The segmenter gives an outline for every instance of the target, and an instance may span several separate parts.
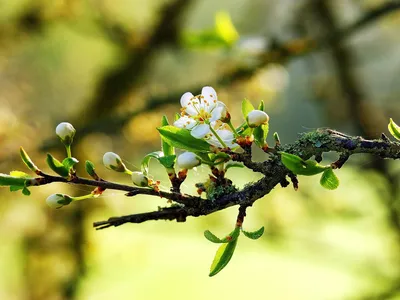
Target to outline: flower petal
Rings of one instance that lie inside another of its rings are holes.
[[[186,92],[186,93],[182,95],[180,102],[183,109],[184,109],[185,113],[191,116],[194,116],[198,114],[198,112],[195,108],[193,102],[198,102],[197,98],[191,93],[190,92]]]
[[[199,124],[192,129],[191,134],[194,137],[199,139],[203,138],[210,132],[210,128],[208,124]]]
[[[192,129],[197,123],[195,120],[187,116],[183,116],[174,122],[173,125],[179,128],[181,128]]]
[[[193,98],[194,97],[192,93],[188,92],[185,93],[181,96],[180,103],[182,107],[187,107],[189,103]]]
[[[229,130],[223,129],[219,130],[216,130],[217,134],[226,145],[229,148],[235,148],[238,146],[235,142],[234,144],[234,137],[233,133]],[[221,148],[223,147],[216,137],[213,135],[208,139],[206,140],[208,143],[214,146]]]
[[[203,103],[204,101],[204,109],[208,112],[210,112],[216,107],[218,99],[217,96],[216,91],[211,87],[210,87],[207,86],[202,88],[202,93],[201,91],[202,99]]]
[[[222,112],[224,109],[225,108],[221,106],[217,106],[219,107],[214,108],[211,113],[212,115],[210,119],[209,120],[210,122],[214,122],[220,119],[221,119],[222,113]]]

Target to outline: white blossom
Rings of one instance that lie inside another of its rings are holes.
[[[191,152],[185,152],[178,156],[177,160],[177,164],[180,168],[185,169],[191,169],[201,164],[201,160],[197,157],[195,153]]]
[[[64,205],[68,205],[72,200],[68,195],[62,194],[51,194],[46,200],[47,205],[52,208],[60,208],[64,206]]]
[[[56,133],[63,142],[67,144],[71,144],[74,136],[76,132],[75,128],[70,123],[66,122],[61,122],[63,123],[58,124],[56,128]]]
[[[263,124],[267,124],[269,120],[269,116],[263,111],[259,110],[254,110],[250,112],[249,112],[246,119],[249,126],[250,127],[255,128],[253,127],[257,127]]]
[[[191,135],[196,138],[200,139],[203,138],[210,133],[210,123],[220,119],[225,106],[222,102],[218,101],[217,95],[215,91],[212,87],[203,87],[201,95],[195,97],[192,93],[188,92],[182,95],[180,102],[182,107],[181,112],[181,118],[174,122],[174,126],[191,130]]]
[[[133,171],[131,175],[132,181],[136,186],[144,187],[147,187],[149,182],[147,177],[141,172],[135,171],[134,173]]]
[[[108,152],[104,154],[103,159],[103,163],[106,168],[119,172],[124,172],[127,170],[119,155],[113,152]]]

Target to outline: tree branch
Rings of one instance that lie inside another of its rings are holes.
[[[94,223],[94,227],[100,229],[112,226],[117,226],[127,223],[139,223],[151,220],[176,220],[181,222],[185,221],[188,216],[196,217],[213,213],[235,205],[246,207],[250,206],[256,201],[269,193],[275,186],[284,181],[289,172],[280,161],[279,154],[271,154],[270,159],[262,163],[262,169],[260,170],[265,176],[258,181],[245,187],[240,191],[225,195],[213,201],[209,200],[203,200],[198,202],[198,206],[186,207],[178,207],[164,208],[158,211],[141,214],[136,214],[110,218],[109,220]],[[336,131],[328,129],[320,129],[315,131],[303,134],[295,143],[282,146],[280,150],[298,155],[304,159],[308,159],[315,155],[319,155],[323,153],[332,151],[342,154],[343,159],[339,163],[345,164],[344,158],[354,154],[367,153],[374,155],[381,158],[400,159],[400,143],[379,139],[371,140],[367,140],[361,137],[352,137]]]

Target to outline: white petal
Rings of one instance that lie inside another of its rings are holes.
[[[188,106],[188,104],[193,98],[194,97],[192,93],[188,92],[184,93],[181,97],[180,102],[182,107],[184,107],[184,108]]]
[[[199,124],[192,129],[191,134],[194,137],[199,139],[203,138],[210,132],[210,128],[208,124]]]
[[[235,143],[234,142],[234,137],[233,133],[229,130],[223,129],[219,130],[216,130],[217,133],[226,145],[230,148],[234,148],[237,146],[239,146]]]
[[[213,136],[205,141],[208,141],[206,142],[213,146],[220,148],[222,148],[222,146],[218,140]]]
[[[222,113],[222,112],[224,109],[224,107],[220,106],[213,109],[213,110],[211,114],[212,114],[211,118],[209,120],[210,122],[214,122],[220,119],[221,119]]]
[[[186,113],[191,116],[194,116],[198,114],[198,112],[195,108],[193,102],[198,102],[197,98],[193,96],[193,94],[189,92],[185,92],[187,93],[183,94],[180,101],[182,108],[184,108],[185,112]]]
[[[187,116],[183,116],[174,122],[173,125],[179,128],[182,128],[191,129],[197,124],[195,120]]]
[[[203,87],[201,94],[202,95],[202,99],[204,103],[205,107],[204,108],[207,112],[211,112],[216,106],[218,101],[217,95],[215,90],[211,87],[205,86],[207,87]]]

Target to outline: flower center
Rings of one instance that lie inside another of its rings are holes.
[[[195,116],[194,119],[199,122],[202,123],[203,123],[212,117],[212,115],[203,108],[202,108],[198,111],[198,115]]]

